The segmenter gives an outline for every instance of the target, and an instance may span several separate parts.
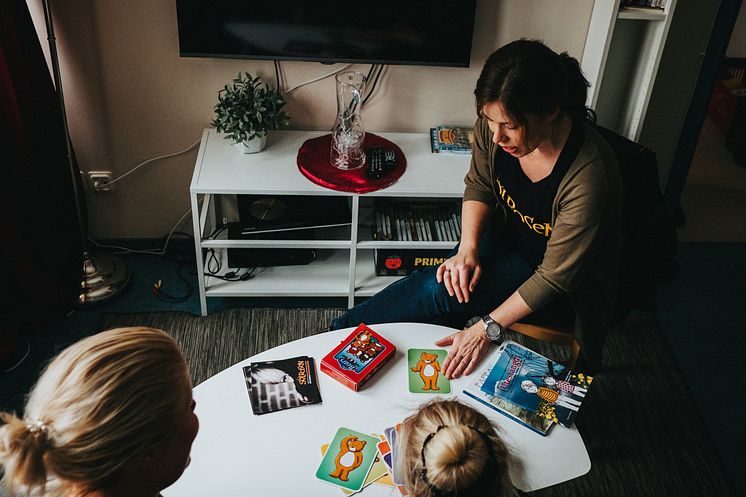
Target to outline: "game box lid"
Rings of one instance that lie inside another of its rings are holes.
[[[353,390],[358,391],[367,380],[382,366],[395,355],[396,348],[393,344],[364,324],[360,324],[352,333],[322,359],[320,366],[320,370]]]

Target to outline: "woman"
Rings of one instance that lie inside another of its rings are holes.
[[[472,372],[491,342],[498,341],[502,330],[525,318],[541,322],[574,321],[575,332],[588,368],[600,367],[601,348],[612,310],[621,238],[621,182],[616,159],[606,143],[591,126],[592,114],[585,105],[588,84],[574,58],[556,53],[538,41],[518,40],[499,49],[488,58],[475,88],[477,114],[471,166],[466,178],[462,209],[462,238],[448,259],[436,269],[412,273],[332,322],[331,329],[353,326],[361,322],[369,324],[399,321],[431,322],[460,328],[471,317],[475,323],[436,342],[437,346],[452,346],[442,368],[449,379]]]
[[[31,392],[22,419],[10,413],[0,413],[0,464],[5,472],[3,482],[10,495],[41,495],[101,497],[113,496],[154,497],[178,479],[188,464],[191,446],[199,428],[186,363],[177,344],[163,332],[147,328],[120,328],[103,332],[80,341],[67,348],[50,363]]]
[[[405,487],[412,497],[444,497],[448,496],[471,497],[493,496],[506,497],[521,495],[512,485],[509,473],[510,457],[506,447],[487,418],[472,408],[454,400],[432,402],[422,406],[418,412],[404,421],[401,428],[400,449],[397,453],[397,472],[403,475]]]

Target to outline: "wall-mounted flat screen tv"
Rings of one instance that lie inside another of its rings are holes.
[[[327,63],[344,62],[469,67],[476,0],[443,1],[379,0],[372,1],[286,0],[176,0],[180,49],[181,56],[312,61]]]

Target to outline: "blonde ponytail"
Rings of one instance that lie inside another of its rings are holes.
[[[27,488],[41,488],[43,493],[47,478],[47,473],[44,458],[47,442],[45,425],[29,424],[12,414],[6,413],[0,413],[0,420],[2,424],[0,428],[0,456],[6,477],[13,476],[6,484],[8,490],[12,495],[16,486]]]
[[[68,494],[72,486],[84,493],[104,488],[134,458],[162,444],[171,433],[177,413],[187,410],[191,400],[191,387],[184,358],[178,346],[171,337],[161,331],[148,328],[117,328],[83,339],[64,350],[48,365],[29,395],[23,420],[12,414],[0,413],[0,464],[4,471],[3,483],[11,494],[33,495]]]

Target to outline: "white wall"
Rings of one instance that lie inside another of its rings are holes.
[[[211,118],[217,91],[240,71],[249,71],[274,81],[273,63],[265,61],[180,58],[178,46],[175,0],[80,0],[73,2],[54,2],[54,15],[73,145],[82,171],[108,169],[119,175],[147,158],[182,150],[198,139]],[[389,66],[376,96],[362,113],[366,128],[372,131],[426,131],[430,126],[442,123],[471,125],[475,119],[472,91],[485,57],[500,46],[520,37],[540,38],[553,48],[581,57],[594,0],[479,0],[470,69],[403,66]],[[188,189],[196,151],[149,165],[117,184],[115,192],[88,194],[90,233],[96,237],[156,237],[164,235],[189,208]],[[294,129],[328,129],[333,123],[335,108],[333,78],[291,92],[287,107]],[[288,86],[330,71],[330,67],[316,63],[282,62]],[[368,66],[356,67],[367,73]]]

